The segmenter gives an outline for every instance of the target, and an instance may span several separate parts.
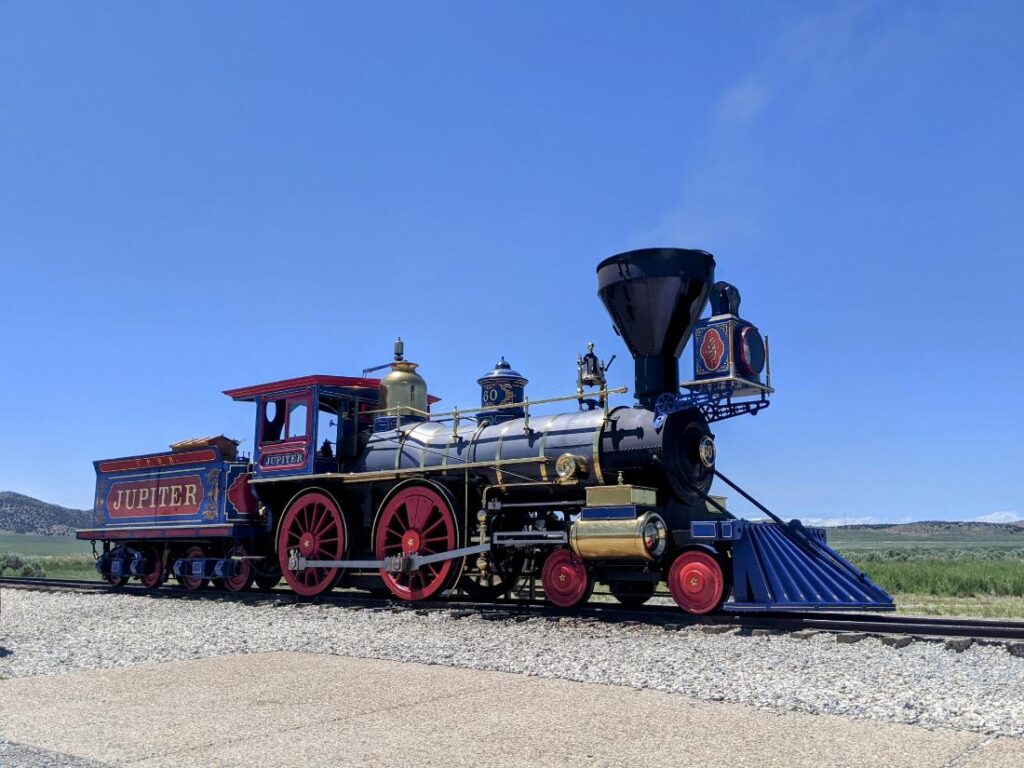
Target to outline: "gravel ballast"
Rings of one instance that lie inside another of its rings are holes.
[[[315,652],[490,670],[674,692],[702,700],[735,702],[772,710],[823,713],[1024,738],[1024,659],[1013,656],[1001,645],[975,644],[958,653],[939,643],[915,643],[903,648],[888,647],[873,636],[853,644],[839,644],[829,632],[797,640],[782,634],[761,637],[706,633],[693,626],[669,632],[659,627],[537,618],[493,621],[449,611],[377,610],[351,607],[171,599],[109,594],[53,593],[3,589],[0,640],[0,679],[224,655],[281,651]]]

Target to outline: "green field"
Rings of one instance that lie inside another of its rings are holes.
[[[51,578],[90,579],[99,578],[93,564],[91,544],[71,537],[22,534],[0,531],[0,576],[43,575]]]
[[[1024,618],[1024,527],[1012,526],[954,525],[937,523],[881,527],[857,527],[828,530],[828,542],[866,573],[877,583],[895,596],[899,610],[906,613]]]
[[[963,525],[956,527],[945,524],[911,524],[903,526],[832,528],[827,531],[828,543],[848,557],[861,560],[895,560],[936,558],[941,559],[1024,559],[1024,526],[991,526]]]
[[[6,531],[0,531],[0,553],[15,553],[25,556],[48,555],[70,555],[91,556],[91,543],[87,541],[81,541],[68,536],[49,536],[13,533]]]

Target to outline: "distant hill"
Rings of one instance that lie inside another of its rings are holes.
[[[1024,525],[1009,523],[926,521],[901,524],[861,524],[829,528],[827,534],[829,543],[845,555],[860,558],[882,556],[887,558],[899,553],[907,557],[938,557],[944,559],[951,557],[1005,558],[1024,559]]]
[[[829,529],[839,531],[870,531],[888,534],[916,536],[939,536],[958,535],[968,537],[1002,535],[1019,535],[1024,541],[1024,521],[1005,523],[993,523],[970,521],[961,522],[955,521],[922,521],[902,524],[859,524],[839,526]]]
[[[74,535],[75,529],[89,527],[91,523],[91,511],[72,509],[50,504],[28,496],[3,490],[0,494],[0,529],[17,533],[26,533],[61,536]]]

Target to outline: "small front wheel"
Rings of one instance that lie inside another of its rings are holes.
[[[702,550],[687,550],[678,555],[670,567],[668,575],[668,585],[671,593],[677,604],[686,612],[697,615],[707,614],[718,609],[726,598],[725,579],[720,562],[709,552]]]
[[[542,584],[546,598],[555,605],[562,608],[573,608],[586,602],[592,594],[594,585],[593,580],[584,562],[569,549],[560,548],[553,551],[545,560],[542,570]]]

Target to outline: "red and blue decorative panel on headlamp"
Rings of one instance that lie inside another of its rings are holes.
[[[713,316],[696,324],[693,333],[694,367],[694,381],[682,385],[695,390],[727,390],[734,395],[761,393],[769,388],[762,384],[760,376],[766,365],[766,345],[757,327],[739,317],[740,295],[735,286],[725,282],[718,282],[712,287],[709,297]]]
[[[756,327],[735,315],[720,315],[697,323],[693,333],[694,375],[695,382],[714,380],[738,379],[757,384],[761,384],[761,375],[765,367],[765,346],[762,336]]]
[[[694,334],[694,362],[696,378],[700,378],[716,376],[728,376],[730,365],[730,345],[729,322],[710,323],[696,328]]]

